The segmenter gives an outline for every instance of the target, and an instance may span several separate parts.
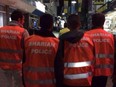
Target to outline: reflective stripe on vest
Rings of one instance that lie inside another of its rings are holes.
[[[22,50],[17,50],[5,49],[0,49],[0,52],[4,52],[11,53],[22,53]]]
[[[88,62],[83,62],[71,63],[64,63],[64,67],[83,67],[90,66],[91,65],[91,61],[86,61]]]
[[[96,54],[96,58],[114,58],[114,55],[110,54]]]
[[[70,75],[64,75],[64,78],[67,79],[80,79],[87,78],[91,75],[93,74],[90,72],[87,73],[77,74],[71,74],[73,75],[69,74]]]
[[[7,58],[0,58],[0,62],[4,62],[11,63],[21,63],[23,61],[19,60],[15,60]]]
[[[50,68],[42,67],[34,68],[36,67],[28,67],[24,68],[25,71],[38,72],[54,72],[54,68]]]
[[[113,65],[97,65],[94,67],[99,68],[113,68]]]
[[[42,85],[47,84],[52,84],[56,83],[56,80],[55,79],[43,80],[35,80],[27,79],[26,77],[25,81],[31,84],[44,84]]]

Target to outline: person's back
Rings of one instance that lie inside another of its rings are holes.
[[[53,19],[51,15],[49,14],[45,14],[41,17],[40,18],[40,25],[41,29],[40,31],[36,31],[34,35],[31,36],[25,40],[25,47],[26,57],[26,61],[24,65],[24,73],[25,87],[55,87],[55,83],[54,70],[54,60],[57,50],[59,41],[58,38],[57,38],[51,33],[52,31],[51,29],[53,25]]]
[[[97,13],[93,15],[92,18],[93,29],[89,31],[86,32],[92,39],[94,43],[95,47],[95,60],[96,58],[95,64],[94,77],[92,83],[92,87],[106,87],[107,77],[112,75],[113,67],[114,51],[114,41],[113,36],[112,34],[107,32],[104,30],[103,29],[103,25],[105,20],[105,16],[104,15],[100,13]]]
[[[17,10],[15,10],[11,15],[11,19],[13,20],[9,23],[10,24],[1,28],[0,29],[0,42],[1,40],[0,45],[0,69],[4,72],[0,72],[1,73],[5,72],[4,73],[4,77],[0,76],[0,78],[4,78],[4,83],[0,82],[0,85],[3,84],[2,87],[5,87],[4,84],[11,87],[22,87],[22,70],[23,54],[23,47],[24,43],[23,43],[24,38],[28,36],[29,35],[27,31],[23,28],[24,18],[23,13],[21,11]]]
[[[70,30],[70,31],[60,36],[60,44],[57,55],[55,61],[55,71],[56,81],[57,87],[89,87],[91,84],[92,78],[92,74],[93,68],[92,63],[94,56],[93,50],[94,50],[93,44],[91,40],[90,40],[88,36],[81,31],[77,30],[80,28],[80,23],[78,15],[73,14],[69,16],[67,20],[68,26],[68,27]]]

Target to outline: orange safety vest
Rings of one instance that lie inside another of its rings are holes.
[[[89,34],[93,41],[95,46],[95,60],[96,58],[95,67],[94,76],[108,76],[112,75],[113,69],[114,55],[114,42],[113,35],[107,32],[102,29],[98,28],[98,29],[91,30],[85,33]]]
[[[51,37],[42,37],[37,35],[33,35],[31,36],[25,40],[25,46],[26,58],[26,62],[24,64],[24,73],[25,83],[26,87],[55,87],[55,83],[54,66],[54,61],[58,47],[59,40],[57,38]]]
[[[83,37],[79,42],[72,44],[66,41],[64,43],[64,84],[68,85],[69,86],[90,86],[91,84],[92,78],[93,66],[94,56],[94,52],[93,54],[94,47],[92,42],[86,34],[85,33]]]
[[[21,45],[22,38],[24,30],[25,29],[19,26],[5,26],[1,28],[0,29],[0,68],[5,69],[18,70],[22,70],[22,65],[23,51]]]

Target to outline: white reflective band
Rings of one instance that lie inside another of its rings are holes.
[[[22,53],[24,51],[20,50],[16,50],[6,49],[0,49],[0,52],[4,52],[11,53]]]
[[[112,54],[96,54],[96,58],[114,58],[114,55]]]
[[[64,67],[81,67],[90,66],[91,65],[91,61],[86,61],[88,62],[83,62],[71,63],[64,63]]]
[[[94,67],[99,68],[113,68],[113,65],[97,65]]]
[[[80,79],[87,78],[93,73],[89,72],[88,73],[78,74],[66,75],[64,75],[64,78],[67,79],[73,79],[71,80],[76,79]]]
[[[27,79],[24,80],[30,84],[44,84],[42,85],[46,84],[44,85],[49,84],[55,84],[56,82],[56,80],[55,79],[43,80],[34,80],[25,78]]]
[[[19,60],[13,60],[13,57],[12,59],[6,58],[2,58],[1,57],[0,62],[9,63],[21,63],[23,61]]]
[[[41,67],[35,68],[37,67],[33,67],[29,66],[31,67],[25,67],[24,70],[25,71],[38,72],[54,72],[54,68],[50,67]]]

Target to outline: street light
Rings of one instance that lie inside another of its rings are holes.
[[[76,1],[74,0],[71,1],[72,4],[76,4]]]

